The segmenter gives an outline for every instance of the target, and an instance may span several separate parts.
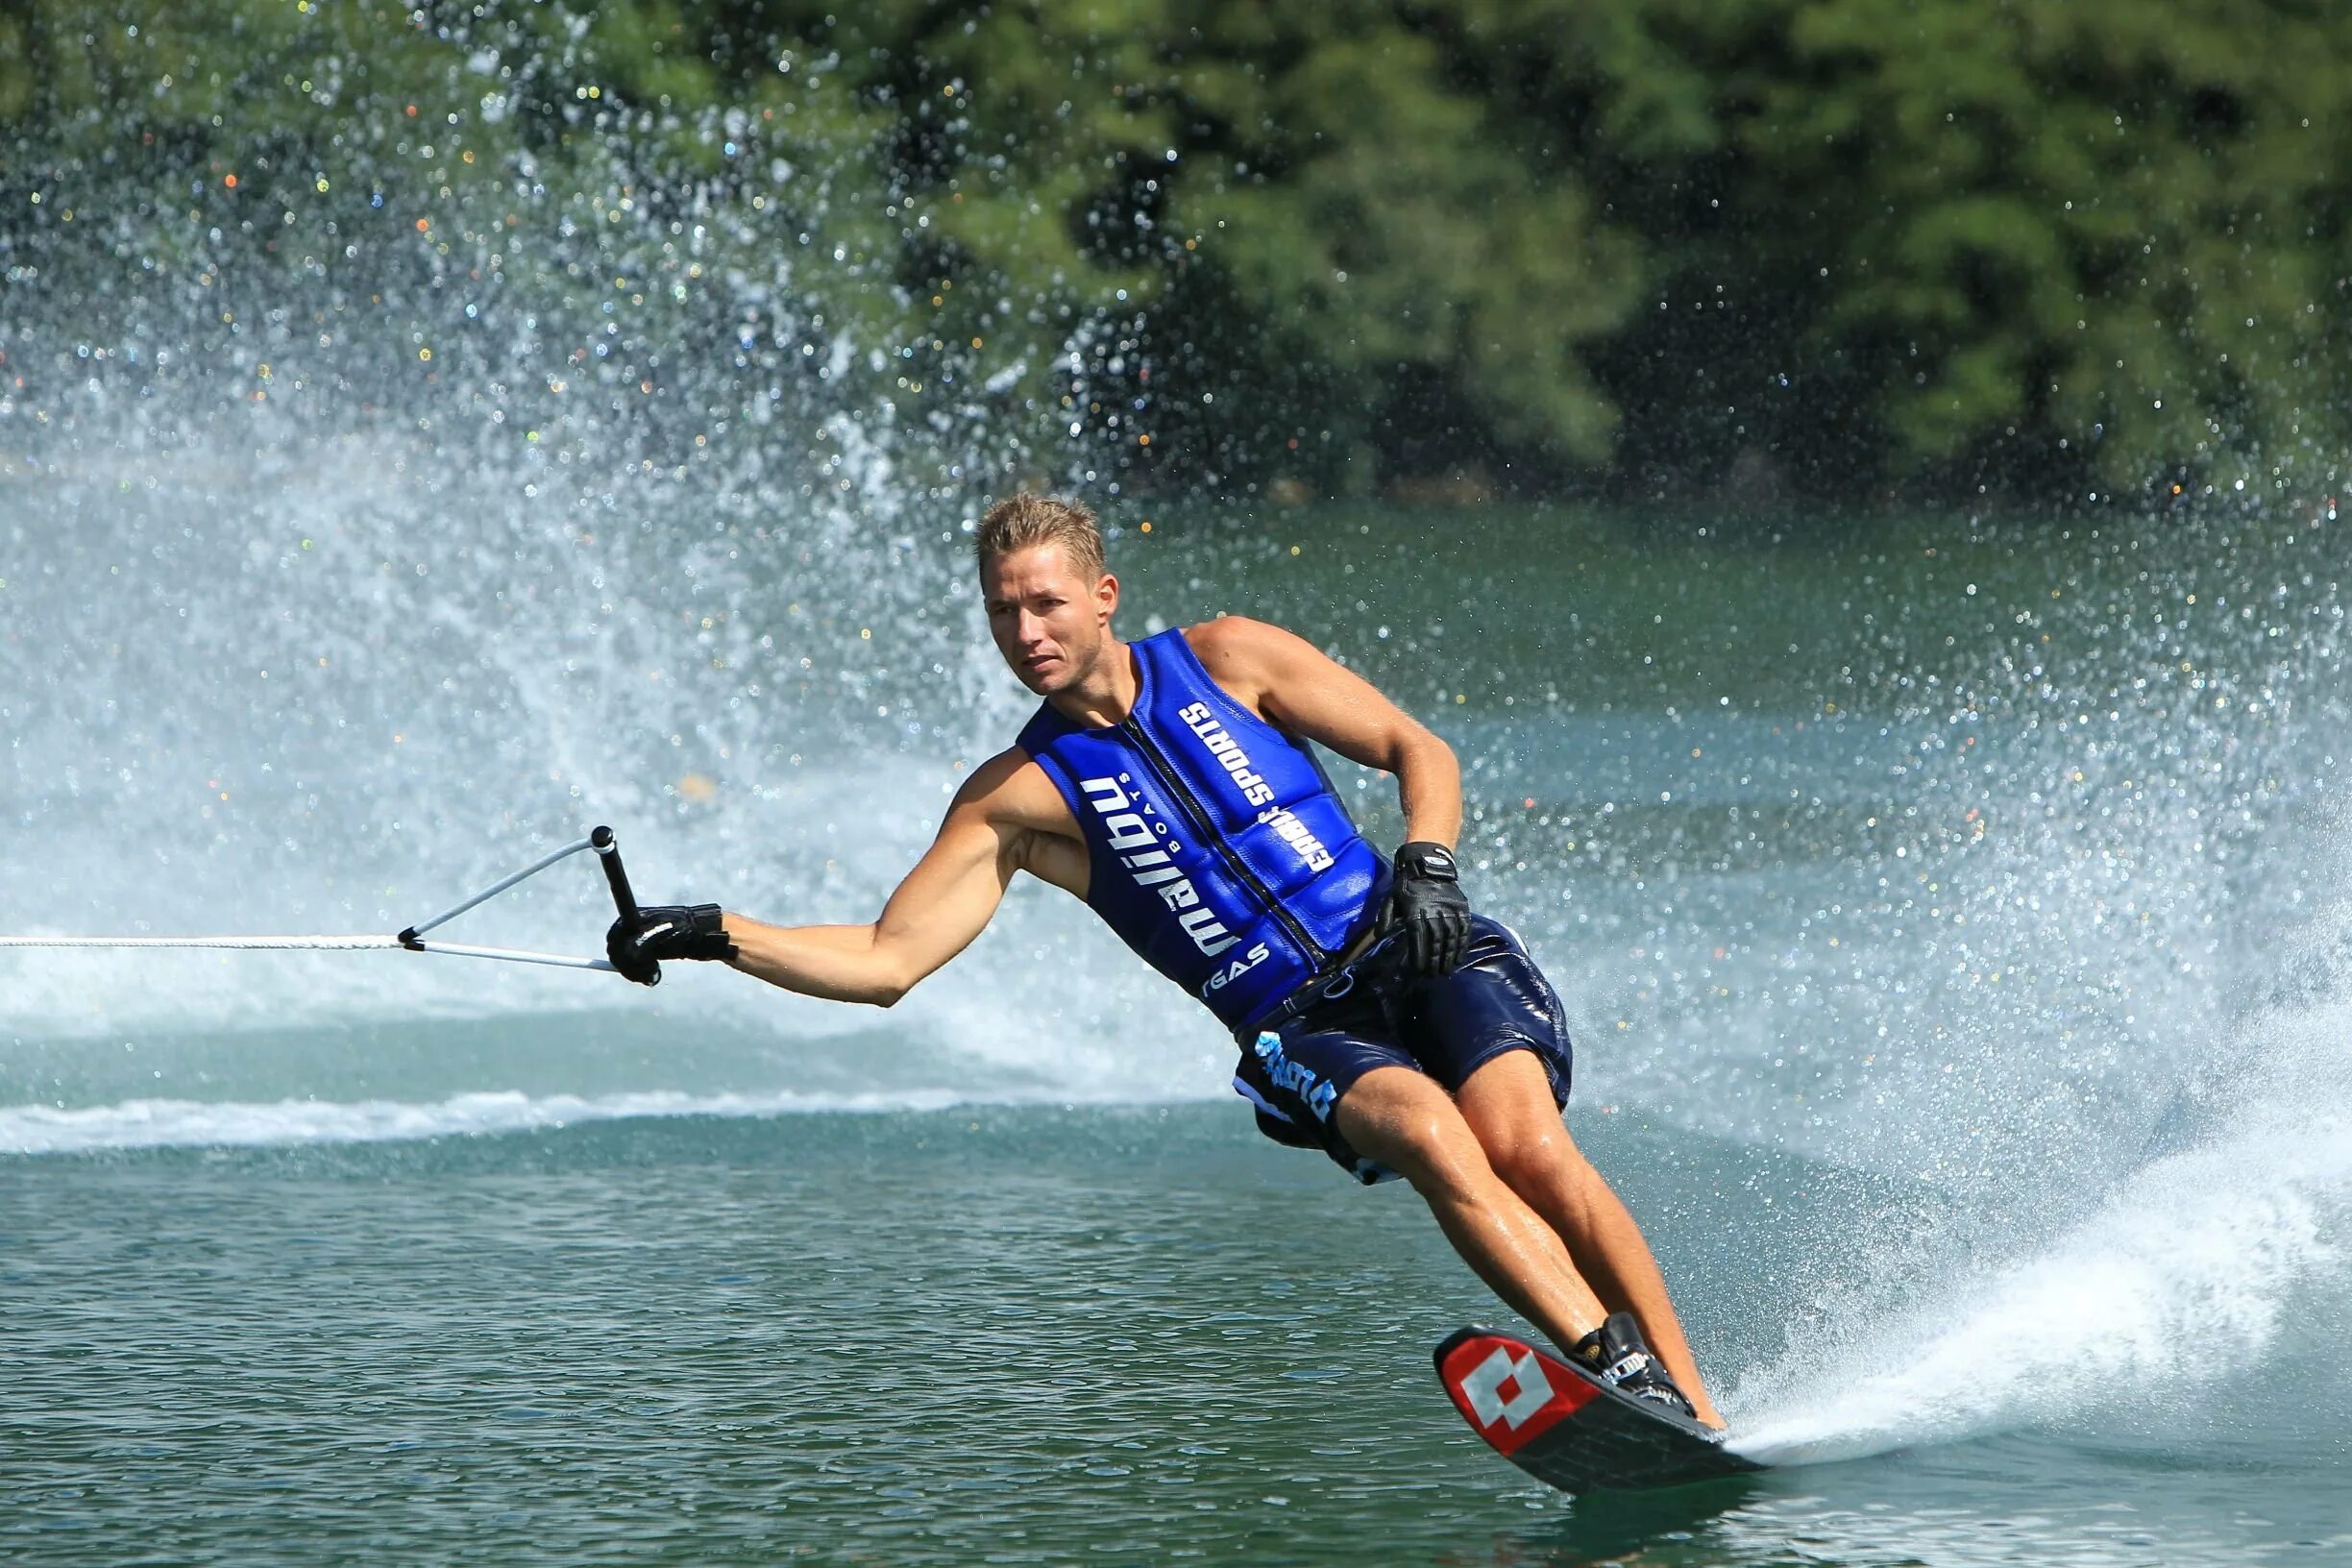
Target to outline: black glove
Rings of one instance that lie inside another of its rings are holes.
[[[658,906],[640,909],[635,919],[617,919],[607,931],[606,953],[614,968],[627,979],[648,986],[658,984],[660,960],[730,960],[738,951],[723,930],[722,906],[709,904],[696,906]]]
[[[1396,852],[1389,913],[1391,927],[1402,932],[1409,969],[1421,977],[1435,978],[1451,973],[1464,960],[1470,940],[1470,906],[1460,888],[1455,857],[1444,845],[1431,842],[1407,843]]]

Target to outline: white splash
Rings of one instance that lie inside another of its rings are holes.
[[[2097,1213],[2030,1257],[1948,1286],[1877,1330],[1847,1342],[1802,1344],[1744,1383],[1733,1397],[1736,1450],[1776,1464],[1831,1460],[2025,1427],[2061,1427],[2177,1408],[2184,1399],[2242,1382],[2278,1353],[2298,1295],[2342,1272],[2341,1221],[2352,1210],[2352,1124],[2340,1042],[2352,1012],[2339,1007],[2273,1028],[2242,1057],[2261,1079],[2260,1099],[2198,1147],[2165,1156],[2129,1174]]]

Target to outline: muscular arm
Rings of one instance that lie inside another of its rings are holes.
[[[1455,845],[1463,820],[1459,770],[1451,748],[1363,678],[1343,668],[1304,640],[1276,626],[1239,617],[1226,617],[1188,629],[1187,639],[1219,685],[1279,726],[1317,742],[1361,765],[1396,775],[1409,840]]]
[[[890,1007],[914,986],[967,947],[992,919],[1014,873],[1020,869],[1067,886],[1073,855],[1083,876],[1083,846],[1040,830],[1066,810],[1050,783],[1018,751],[1008,751],[983,765],[958,793],[932,845],[889,898],[878,919],[868,925],[777,927],[730,912],[724,916],[724,929],[738,950],[732,967],[787,990],[822,998]]]

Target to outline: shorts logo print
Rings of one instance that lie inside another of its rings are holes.
[[[1253,1046],[1271,1082],[1277,1088],[1297,1094],[1320,1120],[1327,1120],[1338,1095],[1335,1087],[1306,1066],[1292,1061],[1286,1055],[1280,1036],[1272,1031],[1262,1031]]]

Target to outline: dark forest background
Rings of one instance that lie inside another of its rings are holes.
[[[1468,498],[1502,493],[1862,505],[1976,493],[2034,502],[2330,483],[2352,429],[2346,387],[2352,9],[2315,1],[1527,0],[947,3],[747,0],[391,5],[361,0],[12,1],[0,21],[0,337],[21,414],[62,355],[129,356],[236,316],[340,318],[335,376],[389,389],[429,339],[620,314],[653,351],[626,368],[683,382],[680,355],[730,362],[744,381],[816,376],[931,441],[943,474],[1106,467],[1135,490]],[[282,329],[280,355],[321,349]]]

